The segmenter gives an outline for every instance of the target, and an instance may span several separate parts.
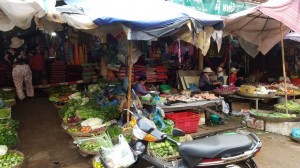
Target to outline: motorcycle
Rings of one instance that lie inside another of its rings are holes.
[[[143,115],[139,109],[135,113],[129,110],[128,110],[136,120],[135,124],[133,127],[133,134],[134,136],[130,143],[131,147],[138,159],[143,159],[145,160],[155,167],[159,168],[170,167],[182,168],[205,167],[241,167],[256,168],[257,166],[253,159],[254,156],[260,151],[262,144],[260,140],[256,135],[252,133],[248,135],[236,134],[225,134],[212,136],[207,138],[179,143],[171,138],[165,133],[156,128],[154,122],[143,116]],[[149,142],[164,142],[166,140],[177,145],[179,154],[181,159],[180,159],[175,162],[167,162],[161,159],[155,158],[148,154],[147,149]],[[179,129],[174,128],[173,133],[172,131],[173,136],[183,136],[186,134]]]
[[[169,137],[166,133],[162,132],[157,128],[153,121],[145,117],[144,116],[142,111],[138,109],[134,103],[133,104],[135,113],[127,109],[126,110],[131,113],[134,119],[134,124],[132,132],[133,136],[129,144],[133,152],[137,159],[136,164],[142,160],[145,160],[156,168],[184,168],[205,167],[246,168],[257,168],[257,166],[253,159],[254,156],[261,150],[262,144],[259,138],[255,134],[251,133],[249,135],[235,134],[224,134],[212,136],[197,140],[182,142],[180,143]],[[163,142],[168,141],[177,145],[180,157],[177,161],[168,162],[153,156],[149,155],[147,151],[149,142]],[[185,134],[182,130],[174,128],[172,132],[172,136],[185,136]],[[107,167],[105,164],[104,162],[104,166]]]

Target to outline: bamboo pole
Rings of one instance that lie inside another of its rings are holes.
[[[128,92],[127,103],[128,103],[127,105],[127,109],[130,109],[131,105],[131,92],[132,76],[132,72],[133,64],[132,59],[133,59],[132,57],[133,43],[134,42],[130,41],[130,47],[129,62],[129,72],[128,79],[129,77],[128,82],[129,80],[128,85]],[[130,120],[130,114],[131,113],[127,112],[127,124]]]
[[[284,81],[285,97],[285,109],[286,113],[288,113],[287,102],[287,91],[286,76],[285,61],[284,49],[283,36],[282,24],[280,21],[280,25],[281,39],[282,55],[282,59],[283,73]]]

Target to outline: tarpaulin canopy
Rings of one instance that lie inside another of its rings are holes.
[[[184,29],[184,39],[194,44],[203,50],[203,54],[206,54],[209,43],[213,30],[221,30],[224,26],[222,18],[218,16],[211,15],[197,11],[193,9],[173,3],[160,0],[79,0],[65,0],[67,5],[56,7],[57,13],[52,15],[49,19],[54,21],[62,19],[64,22],[69,24],[78,28],[78,25],[89,25],[91,26],[96,25],[100,27],[105,27],[109,25],[119,25],[121,30],[126,32],[128,40],[155,40],[160,37],[167,36],[180,32]],[[81,15],[87,23],[80,24],[82,21],[78,19],[75,15]],[[190,38],[188,40],[185,36],[189,34]],[[85,27],[89,30],[89,26],[82,26]],[[70,21],[70,17],[72,17],[72,24]],[[180,35],[177,36],[180,40]],[[202,40],[202,43],[197,41]],[[48,14],[48,19],[50,15]]]
[[[287,39],[295,41],[300,42],[300,33],[293,32],[288,34],[283,38],[286,39]]]
[[[7,31],[12,30],[15,26],[20,28],[22,29],[26,29],[30,27],[31,26],[31,22],[34,16],[38,17],[39,18],[43,17],[46,13],[46,9],[48,5],[51,5],[51,3],[55,5],[56,0],[41,1],[43,0],[1,0],[0,3],[0,31]]]
[[[241,45],[249,55],[255,57],[259,51],[263,54],[266,54],[273,46],[279,42],[281,38],[280,30],[280,25],[283,24],[282,29],[284,36],[292,29],[296,32],[300,32],[300,5],[299,0],[283,0],[279,1],[275,0],[271,0],[258,6],[247,10],[230,15],[225,18],[225,25],[224,35],[232,34],[233,35],[237,35]]]

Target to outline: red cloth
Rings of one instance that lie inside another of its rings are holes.
[[[42,54],[41,53],[37,53],[37,54],[31,57],[29,61],[30,68],[33,70],[38,71],[42,71],[44,67],[44,59]]]
[[[237,75],[233,73],[230,75],[230,84],[235,84],[235,83],[237,79]]]

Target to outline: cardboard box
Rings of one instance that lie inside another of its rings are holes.
[[[250,104],[248,103],[234,102],[232,102],[231,105],[231,111],[237,111],[238,112],[242,110],[243,108],[243,110],[248,109],[250,109]]]
[[[254,128],[254,129],[263,130],[265,129],[264,125],[264,121],[262,120],[258,120],[254,118],[250,117],[247,117],[246,119],[247,127]]]
[[[200,117],[199,124],[200,125],[204,125],[205,123],[205,114],[206,113],[203,112],[199,113],[199,119]]]

